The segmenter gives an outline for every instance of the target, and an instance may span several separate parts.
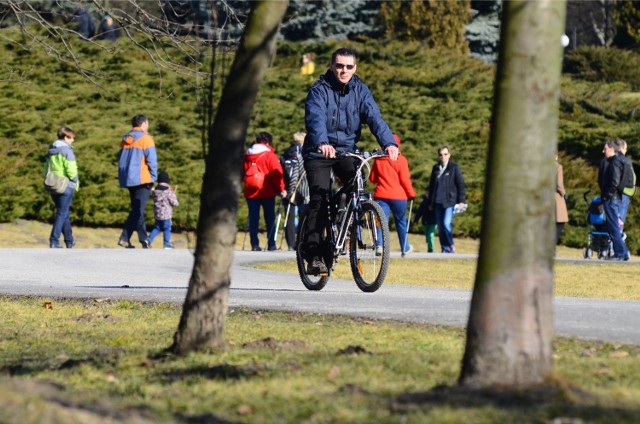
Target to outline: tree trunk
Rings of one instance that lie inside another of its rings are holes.
[[[231,280],[230,272],[233,260],[233,252],[237,228],[238,199],[242,184],[241,175],[243,152],[249,120],[259,87],[275,51],[278,28],[288,4],[287,1],[261,1],[255,2],[241,42],[224,88],[212,130],[209,134],[209,146],[201,197],[201,203],[197,231],[197,241],[193,268],[179,326],[174,336],[174,344],[168,349],[175,353],[183,353],[195,350],[208,350],[224,346],[223,330],[228,304],[228,297]]]
[[[496,80],[482,225],[480,251],[468,325],[466,346],[459,383],[471,387],[482,387],[494,385],[527,385],[542,382],[551,370],[553,323],[552,317],[553,263],[555,237],[554,212],[555,172],[554,159],[557,147],[558,108],[562,54],[560,39],[564,26],[566,2],[555,1],[504,1],[501,41]]]

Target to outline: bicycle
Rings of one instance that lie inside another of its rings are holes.
[[[329,219],[321,232],[321,243],[324,262],[329,272],[318,275],[311,275],[307,273],[302,241],[305,240],[306,217],[303,217],[298,233],[296,251],[297,268],[302,282],[307,289],[316,291],[324,288],[328,281],[329,277],[340,257],[348,254],[353,277],[357,286],[364,292],[375,292],[383,283],[387,273],[390,259],[390,238],[387,220],[382,209],[372,198],[372,194],[365,192],[366,179],[363,172],[365,167],[370,172],[370,161],[376,158],[388,156],[385,152],[375,150],[371,152],[359,152],[342,154],[337,158],[352,157],[360,160],[354,178],[337,191],[333,192],[328,200],[326,213]]]

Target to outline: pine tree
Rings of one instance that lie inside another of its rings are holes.
[[[397,39],[411,41],[421,41],[431,48],[442,48],[467,53],[469,49],[464,34],[464,27],[470,15],[470,2],[451,0],[438,1],[434,0],[422,1],[413,0],[404,2],[387,2],[382,4],[380,12],[385,30],[385,37],[389,39]]]
[[[640,2],[629,0],[622,0],[617,3],[614,15],[615,15],[615,24],[617,28],[617,33],[614,42],[617,47],[626,48],[632,48],[640,46]]]
[[[335,0],[315,1],[293,0],[291,4],[281,30],[281,34],[285,39],[293,41],[305,40],[312,42],[324,41],[328,38],[341,39],[351,38],[357,35],[373,37],[381,33],[378,18],[380,3],[376,1],[366,0],[351,0],[347,2]]]
[[[497,61],[500,33],[500,20],[502,9],[502,0],[471,1],[471,19],[469,23],[466,27],[465,36],[468,42],[472,57],[477,57],[488,63],[494,63]]]

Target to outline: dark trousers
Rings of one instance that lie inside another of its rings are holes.
[[[300,221],[300,220],[306,211],[308,205],[296,205],[292,203],[287,199],[283,199],[283,208],[285,211],[285,215],[288,212],[287,222],[285,224],[285,237],[287,244],[290,249],[295,249],[297,245],[296,244],[297,231]]]
[[[146,184],[132,187],[127,187],[130,195],[130,211],[122,232],[120,239],[125,241],[129,241],[133,233],[137,231],[138,233],[138,238],[141,243],[147,240],[147,236],[145,218],[145,209],[150,196],[152,184]]]
[[[350,157],[346,157],[340,160],[334,159],[311,159],[305,160],[305,169],[310,192],[310,201],[306,213],[306,217],[305,240],[302,240],[304,254],[307,260],[311,260],[315,257],[322,257],[322,250],[320,244],[320,236],[322,229],[326,226],[328,201],[331,193],[331,181],[332,171],[340,180],[344,184],[350,182],[353,178],[357,169],[357,159]]]
[[[64,242],[67,247],[73,247],[74,242],[70,220],[70,206],[75,192],[75,188],[68,187],[63,194],[58,194],[52,193],[51,195],[56,208],[56,213],[53,226],[50,235],[50,245],[58,246],[61,233],[63,234]]]
[[[255,198],[246,198],[249,215],[249,227],[250,239],[252,248],[259,247],[259,229],[260,209],[262,206],[267,236],[267,246],[271,248],[276,248],[275,235],[275,198],[267,198],[263,199]]]

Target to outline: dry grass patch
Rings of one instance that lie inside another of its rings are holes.
[[[561,296],[628,300],[640,300],[640,263],[613,263],[601,261],[584,262],[577,263],[555,262],[554,295]],[[392,261],[384,284],[392,284],[428,287],[463,289],[472,290],[478,261],[459,259],[398,259]],[[296,262],[291,260],[277,262],[254,264],[258,268],[282,272],[297,273]],[[335,279],[353,280],[348,263],[340,263],[332,275]]]

